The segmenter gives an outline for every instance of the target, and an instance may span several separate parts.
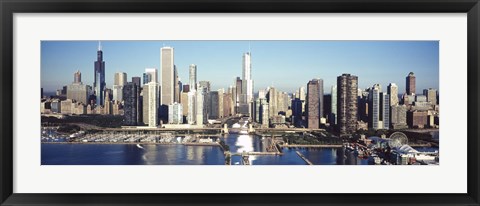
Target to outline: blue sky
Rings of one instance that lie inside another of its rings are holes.
[[[390,82],[396,83],[399,87],[399,93],[403,93],[405,89],[405,78],[410,71],[415,73],[417,84],[417,93],[421,93],[424,88],[434,88],[439,89],[439,41],[102,41],[106,73],[106,82],[108,89],[112,86],[115,72],[126,72],[130,82],[132,76],[141,76],[146,68],[159,68],[160,62],[160,49],[163,45],[174,47],[174,61],[179,73],[180,78],[184,83],[188,83],[188,65],[197,64],[198,81],[207,80],[211,82],[212,89],[227,88],[232,85],[236,76],[242,76],[242,54],[248,51],[250,46],[252,54],[252,77],[254,81],[255,92],[272,85],[282,91],[293,92],[313,78],[320,78],[324,80],[325,93],[330,93],[330,87],[336,83],[336,77],[344,73],[349,73],[359,77],[359,88],[367,88],[376,83],[381,84],[384,91]],[[73,73],[78,70],[82,73],[82,80],[85,84],[92,85],[93,81],[94,62],[99,41],[41,41],[41,85],[45,92],[53,91],[73,82]]]

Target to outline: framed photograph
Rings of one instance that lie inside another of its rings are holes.
[[[478,103],[479,37],[479,0],[389,1],[259,1],[253,2],[231,1],[99,1],[77,2],[41,1],[1,1],[2,28],[0,61],[2,65],[0,142],[1,146],[0,205],[272,205],[356,205],[386,204],[393,205],[443,204],[450,205],[479,205]]]

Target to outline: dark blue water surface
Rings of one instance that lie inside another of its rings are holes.
[[[143,144],[139,145],[131,144],[56,144],[42,143],[41,154],[41,161],[42,165],[224,165],[225,159],[223,152],[220,147],[214,146],[160,145],[153,145]],[[250,161],[252,165],[306,165],[305,161],[296,154],[297,150],[315,165],[358,164],[366,165],[368,161],[357,158],[352,155],[337,155],[339,149],[333,148],[283,148],[283,155],[258,155],[250,156]],[[231,134],[222,138],[230,148],[230,152],[237,153],[254,151],[256,152],[265,151],[261,137],[247,135]],[[232,156],[232,165],[241,164],[241,156]]]
[[[42,156],[41,161],[42,165],[224,165],[224,157],[223,152],[218,147],[210,146],[195,146],[173,145],[141,145],[141,148],[134,144],[47,144],[43,143],[41,152]]]

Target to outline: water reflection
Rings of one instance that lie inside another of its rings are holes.
[[[42,144],[41,157],[41,161],[42,165],[223,165],[225,160],[223,152],[219,147],[211,146],[162,145],[140,144],[142,145],[128,144]],[[252,165],[306,165],[305,161],[299,157],[296,151],[301,153],[315,165],[320,165],[367,164],[367,160],[360,159],[351,154],[345,153],[344,148],[282,148],[283,155],[252,155],[249,157]],[[237,153],[257,151],[265,151],[262,141],[262,137],[249,135],[230,134],[222,138],[229,147],[231,152]],[[232,164],[236,163],[241,164],[241,156],[232,156]]]
[[[236,151],[234,151],[238,153],[247,152],[252,152],[256,151],[254,147],[254,140],[252,139],[257,138],[251,135],[238,135],[237,139],[236,137],[235,147],[236,145]],[[256,156],[251,156],[250,155],[249,160],[252,161],[256,160]]]
[[[235,143],[235,145],[237,148],[236,152],[244,152],[242,151],[249,152],[253,152],[254,150],[253,143],[253,139],[252,141],[253,136],[247,135],[239,135]]]

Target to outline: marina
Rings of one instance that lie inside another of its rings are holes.
[[[369,138],[369,147],[358,143],[347,143],[340,145],[305,145],[285,144],[282,138],[274,136],[263,136],[241,132],[241,128],[235,132],[227,134],[177,134],[173,132],[134,132],[130,131],[125,133],[120,132],[106,131],[91,133],[80,131],[69,135],[56,133],[56,128],[42,128],[42,157],[51,148],[86,148],[90,147],[101,148],[115,148],[120,147],[129,151],[134,150],[149,151],[175,158],[183,153],[178,151],[187,150],[200,151],[196,153],[213,152],[216,156],[220,153],[221,161],[207,162],[207,164],[242,165],[296,164],[301,165],[350,164],[376,164],[380,165],[405,164],[438,164],[438,150],[431,147],[420,147],[429,149],[422,149],[416,150],[407,144],[397,148],[395,147],[390,151],[383,150],[382,147],[386,146],[393,140],[378,138]],[[325,159],[318,158],[314,153],[325,153]],[[93,162],[87,161],[80,164],[96,164]],[[161,159],[158,164],[166,164]],[[83,159],[83,154],[78,157],[71,157]],[[49,164],[48,157],[44,163]],[[177,164],[188,163],[187,160]],[[181,160],[185,157],[177,157]],[[167,151],[172,153],[167,155]],[[207,158],[201,156],[197,158]],[[123,154],[123,152],[116,153]]]

